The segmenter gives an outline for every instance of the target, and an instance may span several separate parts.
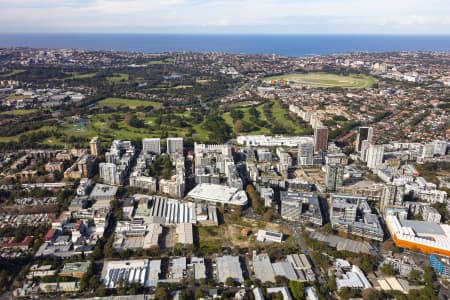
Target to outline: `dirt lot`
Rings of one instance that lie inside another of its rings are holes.
[[[290,236],[290,232],[287,228],[283,228],[280,224],[264,222],[258,222],[252,219],[242,218],[237,222],[233,222],[227,218],[225,223],[219,226],[211,227],[199,227],[199,235],[200,245],[212,243],[226,247],[238,246],[242,248],[252,246],[259,242],[256,241],[256,234],[260,228],[261,229],[272,231],[281,232]],[[251,232],[248,237],[241,236],[241,230],[245,228],[249,229]]]

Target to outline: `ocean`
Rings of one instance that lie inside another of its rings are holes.
[[[378,52],[401,51],[450,51],[450,35],[316,35],[257,35],[197,34],[54,34],[16,34],[0,33],[0,47],[65,48],[77,48],[93,50],[104,50],[127,51],[154,53],[178,51],[207,52],[211,51],[248,54],[275,54],[294,57],[299,57],[315,55],[323,55],[359,51]]]

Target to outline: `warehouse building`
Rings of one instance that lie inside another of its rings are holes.
[[[217,226],[219,222],[217,214],[217,208],[215,204],[208,204],[210,205],[200,203],[196,203],[196,210],[197,222],[203,226]]]
[[[149,286],[149,281],[147,276],[151,268],[150,261],[145,259],[139,260],[113,261],[106,261],[103,268],[102,273],[102,280],[106,287],[107,288],[116,288],[118,283],[124,281],[128,283],[139,283],[140,285],[148,287]],[[158,270],[158,274],[160,273],[160,269]],[[151,270],[155,272],[156,270]]]
[[[277,262],[272,264],[272,266],[276,276],[282,276],[290,280],[294,280],[295,281],[299,280],[299,277],[292,265],[292,264],[286,261],[282,262]]]
[[[197,221],[196,214],[196,210],[195,203],[189,202],[181,203],[179,200],[156,196],[150,198],[151,207],[150,210],[150,222],[154,223],[167,224],[179,224],[190,223],[195,224]]]
[[[191,266],[193,267],[194,273],[194,277],[196,281],[200,280],[201,279],[205,279],[207,278],[206,273],[206,267],[204,258],[196,257],[191,257]]]
[[[286,261],[271,263],[270,258],[267,254],[263,253],[256,255],[256,252],[253,252],[253,260],[252,260],[255,277],[263,282],[275,282],[275,276],[282,276],[292,280],[303,282],[312,282],[315,280],[315,276],[311,266],[308,260],[304,254],[297,255],[299,254],[288,255]]]
[[[160,224],[157,224],[153,223],[148,225],[148,231],[146,235],[145,235],[143,248],[146,249],[160,245],[159,244],[159,239],[163,231],[163,229]]]
[[[161,273],[161,260],[151,260],[149,266],[150,266],[147,278],[146,286],[156,287],[160,279]]]
[[[292,254],[287,256],[287,260],[293,267],[299,276],[299,280],[302,281],[304,279],[311,282],[315,280],[315,275],[309,262],[305,254]]]
[[[272,263],[271,263],[269,255],[265,253],[258,254],[254,253],[252,263],[253,261],[253,268],[255,275],[255,277],[261,281],[262,283],[269,282],[275,282],[275,273],[272,267]]]
[[[239,256],[224,255],[226,256],[216,258],[217,272],[217,278],[219,282],[225,283],[227,278],[232,278],[235,282],[242,283],[244,280],[241,266]]]
[[[176,235],[177,243],[184,245],[192,245],[193,243],[193,225],[189,223],[185,224],[177,224],[176,227],[175,232],[176,230]]]
[[[169,279],[178,282],[182,280],[186,274],[187,268],[187,261],[186,257],[181,257],[179,258],[175,258],[170,261],[169,268]]]
[[[410,286],[407,280],[401,278],[391,277],[384,277],[386,278],[381,278],[377,280],[379,285],[382,290],[387,291],[399,291],[405,294],[408,294],[410,290],[415,289],[421,289],[425,286]]]
[[[363,242],[342,238],[338,236],[334,235],[328,235],[315,231],[310,233],[310,237],[321,242],[325,243],[330,247],[335,248],[339,251],[346,251],[358,254],[364,253],[365,254],[370,254],[376,252],[374,247],[369,243],[365,241]]]

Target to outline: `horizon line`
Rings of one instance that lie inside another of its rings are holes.
[[[55,34],[68,34],[66,35],[74,34],[97,35],[97,34],[112,35],[206,35],[227,35],[242,36],[249,35],[272,36],[278,35],[281,36],[306,36],[310,35],[333,36],[446,36],[450,37],[450,33],[263,33],[259,32],[249,33],[231,33],[220,32],[214,33],[202,32],[194,33],[172,32],[103,32],[18,32],[4,32],[0,31],[0,34],[4,35],[25,34],[39,35],[40,34],[50,35]]]

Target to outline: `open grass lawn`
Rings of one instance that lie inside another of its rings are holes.
[[[233,125],[233,120],[230,114],[230,112],[226,112],[222,114],[222,117],[228,125],[232,128],[233,128],[234,124]]]
[[[268,128],[262,127],[258,127],[259,129],[249,132],[241,133],[235,132],[237,136],[238,135],[243,135],[241,134],[248,135],[252,135],[267,134],[271,134],[271,130]],[[250,112],[249,111],[251,107],[246,107],[246,108],[239,109],[244,112],[244,116],[243,120],[246,122],[253,124],[254,123],[250,120],[251,116]],[[263,114],[260,114],[259,119],[268,121],[267,120]],[[260,105],[256,108],[258,108],[262,107],[262,105]]]
[[[299,74],[295,73],[276,76],[268,77],[262,79],[264,83],[269,83],[273,81],[277,81],[284,80],[292,84],[301,86],[329,88],[333,87],[350,88],[368,88],[372,86],[379,81],[375,78],[370,76],[353,74],[348,76],[345,76],[327,73],[317,72],[313,72],[315,73]]]
[[[18,140],[20,136],[21,135],[16,135],[18,136],[10,136],[6,137],[0,136],[0,142],[7,142],[18,141]]]
[[[109,77],[106,78],[108,82],[115,83],[125,82],[129,80],[129,74],[121,73],[113,76]]]
[[[301,134],[302,132],[295,122],[290,119],[285,117],[288,112],[286,109],[282,108],[280,101],[272,101],[273,104],[272,109],[272,114],[274,119],[288,129],[288,134]],[[263,127],[258,127],[259,129],[249,132],[235,132],[234,127],[233,120],[229,112],[225,112],[222,116],[227,124],[232,127],[235,134],[238,135],[243,135],[272,134],[271,129]],[[250,110],[251,108],[248,103],[243,104],[232,106],[244,113],[243,121],[247,122],[256,126],[251,120]],[[267,122],[270,124],[271,122],[269,121],[264,113],[264,103],[258,105],[255,107],[259,114],[259,119]]]
[[[68,73],[68,75],[72,75],[64,79],[72,80],[81,79],[92,78],[96,76],[98,74],[96,73],[86,73],[82,74],[75,72],[71,73]]]
[[[193,136],[194,139],[199,141],[202,142],[208,142],[210,132],[202,128],[203,123],[202,125],[202,123],[200,124],[193,125],[193,129],[194,129],[196,133]]]
[[[8,99],[6,100],[13,101],[24,99],[30,98],[30,97],[22,95],[10,95],[6,98]]]
[[[173,88],[178,89],[182,89],[193,88],[193,86],[191,85],[178,85]]]
[[[142,138],[152,136],[152,132],[139,131],[139,129],[130,128],[121,122],[119,122],[119,128],[114,130],[109,127],[108,122],[104,122],[95,117],[93,121],[85,126],[80,126],[75,123],[67,123],[57,128],[59,133],[62,133],[65,138],[58,139],[50,137],[43,141],[43,143],[52,146],[63,146],[67,144],[68,147],[72,146],[68,138],[72,137],[85,138],[85,147],[88,147],[88,141],[94,136],[99,136],[107,143],[114,138],[114,139],[133,140]]]
[[[289,112],[286,109],[282,108],[281,103],[280,101],[274,101],[274,104],[272,108],[272,113],[274,118],[279,122],[283,124],[286,128],[289,128],[293,131],[288,133],[293,134],[301,134],[301,130],[295,123],[295,122],[290,119],[285,117],[285,114]]]
[[[171,86],[169,82],[165,83],[163,82],[156,87],[148,88],[145,90],[154,91],[160,91],[172,89],[189,89],[194,87],[191,85],[183,85]]]
[[[15,75],[18,74],[22,73],[26,71],[25,69],[17,69],[10,72],[11,73],[0,74],[0,78],[7,78]]]
[[[153,60],[148,62],[147,65],[157,65],[170,64],[174,62],[174,59],[172,58],[166,58],[168,59],[160,60]]]
[[[0,115],[16,115],[14,116],[26,115],[31,114],[37,112],[37,109],[15,109],[17,110],[7,111],[1,112]]]
[[[51,137],[42,141],[42,144],[48,145],[50,147],[62,147],[66,146],[69,147],[72,145],[69,143],[67,143],[61,140]]]
[[[244,101],[242,102],[234,103],[228,106],[232,108],[241,108],[250,107],[256,105],[260,104],[259,103],[258,101]]]
[[[125,112],[117,111],[113,113],[105,113],[88,116],[92,121],[85,124],[67,119],[64,124],[52,128],[58,132],[61,136],[60,138],[49,137],[41,142],[49,146],[74,146],[70,143],[71,137],[80,138],[82,139],[76,143],[84,143],[87,148],[90,138],[99,135],[107,144],[111,139],[139,140],[146,137],[161,137],[165,135],[189,137],[189,128],[175,126],[168,124],[163,124],[159,128],[156,123],[157,116],[145,117],[145,114],[141,112],[136,112],[136,115],[152,128],[137,128],[126,125],[124,122]],[[116,108],[122,106],[126,106],[132,109],[142,106],[146,107],[151,106],[158,108],[162,106],[161,103],[149,101],[119,98],[107,98],[98,102],[98,106],[106,106]],[[274,119],[288,129],[288,134],[297,134],[301,133],[301,129],[291,120],[285,117],[287,110],[282,107],[280,101],[273,101],[272,114]],[[235,135],[268,134],[272,134],[271,128],[259,127],[252,123],[250,112],[251,106],[245,106],[238,109],[244,113],[243,120],[254,125],[256,129],[254,131],[242,133],[238,132],[234,132]],[[191,137],[196,141],[204,143],[208,143],[213,136],[211,132],[203,128],[203,123],[199,124],[193,124],[192,127],[195,132]],[[256,106],[260,119],[270,123],[264,112],[263,103]],[[234,125],[229,111],[221,114],[227,124],[234,130]],[[12,137],[0,137],[0,142],[15,141],[19,139],[20,135]],[[16,110],[14,113],[18,115],[22,115],[31,114],[37,110]],[[183,116],[186,122],[189,122],[190,116],[190,112],[177,113],[178,116]],[[114,121],[113,114],[120,115],[119,121]],[[43,127],[37,130],[45,130],[50,128]]]
[[[55,130],[58,128],[55,126],[44,126],[40,128],[35,130],[31,130],[21,134],[14,136],[1,136],[0,134],[0,142],[5,142],[18,141],[21,136],[27,134],[35,133],[40,131]]]
[[[82,124],[69,122],[60,126],[59,130],[64,132],[66,136],[87,137],[91,137],[96,135],[97,133],[96,131],[91,124]]]
[[[173,136],[187,136],[188,132],[188,128],[179,128],[171,126],[163,126],[159,129],[136,128],[126,125],[123,120],[124,118],[124,113],[119,113],[121,120],[117,122],[117,128],[112,130],[111,125],[114,122],[111,114],[99,114],[92,117],[92,121],[85,126],[75,123],[69,122],[65,124],[58,129],[66,137],[86,137],[86,146],[89,139],[94,136],[100,136],[104,141],[108,141],[112,139],[135,140],[140,140],[147,137],[161,137],[164,132]],[[156,117],[151,117],[145,118],[142,113],[137,115],[143,119],[146,124],[151,125],[155,124]]]
[[[100,106],[104,106],[116,108],[120,106],[126,106],[132,109],[134,109],[137,107],[141,106],[146,107],[151,106],[155,108],[159,108],[163,105],[162,104],[158,102],[142,100],[131,99],[119,98],[107,98],[98,102],[99,107]]]
[[[211,80],[203,79],[196,79],[196,83],[203,84],[207,84],[211,82]]]

